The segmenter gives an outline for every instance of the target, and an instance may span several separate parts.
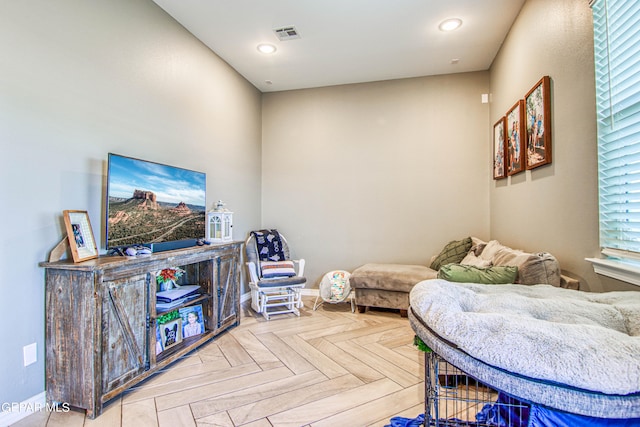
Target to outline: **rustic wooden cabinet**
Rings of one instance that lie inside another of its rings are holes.
[[[93,418],[101,413],[103,404],[145,378],[240,322],[240,272],[241,242],[225,243],[163,252],[137,258],[103,257],[79,263],[68,261],[40,263],[45,269],[46,295],[46,386],[48,404],[65,403],[86,410],[89,417]],[[156,308],[156,272],[169,267],[180,267],[185,271],[180,283],[201,285],[201,295],[183,305],[202,305],[205,333],[187,338],[156,355],[156,319],[161,314]]]

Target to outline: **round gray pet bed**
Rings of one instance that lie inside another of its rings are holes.
[[[411,291],[409,317],[412,328],[431,349],[450,363],[483,383],[524,401],[575,414],[601,418],[640,418],[640,292],[614,292],[599,294],[556,288],[549,285],[490,285],[454,283],[436,279],[418,283]]]

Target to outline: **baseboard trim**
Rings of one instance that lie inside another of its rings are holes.
[[[318,296],[319,294],[319,289],[302,289],[301,294],[305,296]]]
[[[242,294],[240,299],[240,303],[243,303],[251,299],[251,296],[249,291],[248,293],[246,293]]]
[[[46,392],[44,391],[22,402],[3,402],[0,414],[0,426],[9,426],[34,413],[46,409]]]

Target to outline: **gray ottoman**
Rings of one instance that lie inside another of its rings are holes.
[[[367,307],[376,307],[398,309],[402,317],[406,317],[409,304],[409,293],[414,285],[424,280],[437,278],[437,272],[429,267],[418,265],[371,263],[356,268],[350,275],[350,285],[355,291],[355,301],[360,313],[364,313]]]

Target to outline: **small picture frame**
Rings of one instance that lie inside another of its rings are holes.
[[[177,318],[166,323],[159,325],[160,331],[161,340],[161,344],[163,351],[176,345],[182,342],[182,335],[181,318]]]
[[[157,355],[161,353],[164,349],[162,345],[162,337],[160,331],[160,324],[156,324],[156,343],[155,354]]]
[[[516,174],[525,170],[524,135],[524,100],[520,100],[506,113],[506,119],[507,163],[507,175],[510,176]]]
[[[205,328],[203,314],[202,305],[198,305],[190,306],[178,309],[182,320],[182,325],[183,339],[199,335],[205,332]]]
[[[494,125],[493,130],[493,179],[497,180],[499,179],[506,178],[506,160],[505,156],[506,142],[506,119],[503,115]]]
[[[525,95],[526,121],[526,169],[530,170],[551,163],[552,159],[551,134],[550,82],[549,76],[545,76]]]
[[[76,263],[91,259],[98,257],[98,252],[94,236],[87,211],[69,210],[64,210],[63,213],[68,240],[74,262]]]

